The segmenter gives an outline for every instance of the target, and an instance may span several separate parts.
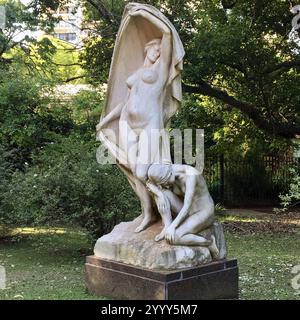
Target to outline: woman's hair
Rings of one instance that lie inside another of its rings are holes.
[[[148,176],[150,180],[156,184],[161,185],[165,184],[170,178],[172,174],[172,165],[170,164],[152,164],[148,170]]]
[[[148,49],[154,45],[159,45],[160,47],[161,43],[161,39],[160,38],[157,38],[153,39],[147,43],[146,44],[144,50],[145,53],[147,53]]]

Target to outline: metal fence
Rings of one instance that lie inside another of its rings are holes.
[[[205,162],[204,174],[211,194],[215,201],[225,205],[236,206],[256,206],[275,205],[279,204],[279,194],[284,193],[288,191],[292,175],[290,171],[292,167],[300,168],[300,160],[289,156],[264,156],[249,160],[249,159],[238,158],[234,159],[226,158],[222,155],[217,157],[206,157]]]

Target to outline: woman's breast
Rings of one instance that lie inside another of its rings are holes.
[[[145,69],[142,73],[142,81],[148,84],[152,84],[156,82],[158,78],[158,73],[155,71],[147,69]]]
[[[122,118],[130,121],[132,126],[137,127],[144,127],[148,125],[152,125],[156,127],[160,125],[162,117],[163,117],[163,107],[162,94],[156,88],[155,82],[157,78],[157,73],[150,70],[144,70],[141,74],[139,79],[136,80],[132,85],[128,99],[125,106],[123,110],[124,112]]]
[[[140,72],[138,72],[129,77],[126,81],[128,88],[132,89],[135,87],[140,87],[142,83],[143,84],[149,85],[153,84],[157,81],[158,77],[158,75],[157,71],[149,69],[143,69],[145,70],[140,70]]]

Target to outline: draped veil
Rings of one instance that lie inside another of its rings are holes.
[[[131,75],[143,65],[145,57],[144,48],[149,41],[155,38],[161,38],[162,34],[153,24],[144,18],[140,17],[132,18],[128,13],[138,10],[145,10],[160,20],[168,26],[171,31],[172,39],[172,54],[163,104],[163,119],[164,127],[167,127],[169,120],[177,110],[182,99],[181,77],[181,73],[183,65],[184,49],[182,43],[176,30],[169,20],[158,10],[152,6],[138,3],[129,3],[125,8],[117,36],[113,53],[109,76],[105,105],[101,118],[102,119],[120,104],[125,104],[128,91],[126,80]],[[110,123],[98,133],[98,138],[108,149],[117,160],[117,162],[122,162],[121,159],[125,155],[118,145],[119,125],[119,118]],[[125,173],[134,189],[133,180],[133,176],[130,170],[123,165],[118,165]],[[166,153],[170,154],[168,149]]]

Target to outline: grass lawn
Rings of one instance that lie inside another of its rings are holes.
[[[7,288],[0,291],[0,299],[100,299],[88,294],[85,290],[83,268],[86,255],[92,254],[92,243],[81,230],[67,228],[26,228],[15,230],[17,235],[0,242],[0,264],[6,268],[7,278]],[[281,228],[275,230],[268,228],[272,223],[251,218],[229,216],[222,218],[225,226],[229,257],[237,257],[240,270],[240,299],[300,299],[300,295],[291,287],[291,281],[294,276],[291,272],[293,266],[300,264],[300,232],[295,223],[292,230]]]

